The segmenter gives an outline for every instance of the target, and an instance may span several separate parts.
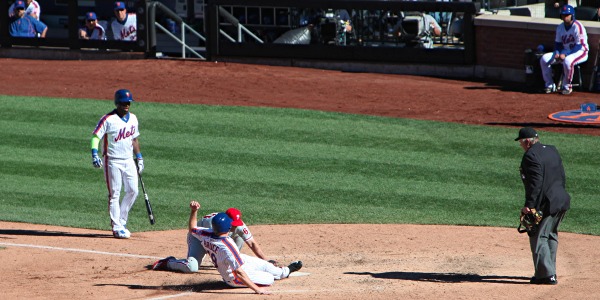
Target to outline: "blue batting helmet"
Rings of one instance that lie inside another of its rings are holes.
[[[126,89],[120,89],[115,92],[115,96],[114,100],[116,106],[117,105],[120,103],[129,102],[135,101],[134,100],[130,91]]]
[[[225,213],[224,212],[220,212],[213,217],[211,222],[213,231],[218,234],[219,233],[229,232],[232,226],[231,223],[232,223],[232,219]]]
[[[575,14],[574,7],[570,5],[565,5],[561,8],[560,13],[562,15],[573,15]]]

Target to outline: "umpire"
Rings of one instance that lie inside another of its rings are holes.
[[[530,284],[547,284],[554,285],[558,283],[556,275],[556,257],[558,246],[558,228],[566,212],[570,207],[570,197],[565,188],[565,173],[560,155],[554,146],[541,144],[537,132],[531,127],[520,128],[519,135],[514,141],[518,141],[525,152],[521,161],[520,172],[525,189],[525,204],[521,211],[521,215],[542,213],[542,218],[538,225],[528,233],[535,271],[534,277],[531,278]]]

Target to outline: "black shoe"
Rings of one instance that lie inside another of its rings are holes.
[[[530,281],[531,284],[550,285],[554,285],[558,284],[558,282],[556,276],[557,275],[552,275],[552,276],[544,278],[538,278],[532,277]]]
[[[288,266],[290,273],[295,272],[301,269],[302,267],[303,266],[301,261],[295,261],[288,265]]]

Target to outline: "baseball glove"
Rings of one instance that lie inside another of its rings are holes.
[[[533,209],[532,208],[531,213],[525,214],[521,214],[520,219],[520,223],[518,228],[518,232],[521,233],[525,233],[525,232],[529,233],[534,232],[541,221],[543,217],[542,212]]]

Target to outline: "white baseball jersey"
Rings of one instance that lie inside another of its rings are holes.
[[[109,158],[127,159],[131,159],[133,154],[133,139],[138,137],[140,134],[138,128],[138,118],[132,113],[129,112],[124,118],[128,120],[126,122],[118,116],[116,109],[111,112],[103,116],[92,133],[102,139],[104,136],[103,143],[103,155]]]
[[[120,22],[116,19],[114,19],[110,26],[115,40],[132,41],[136,41],[137,33],[137,18],[136,14],[132,13],[128,13],[124,21]]]
[[[577,45],[581,45],[584,50],[588,51],[589,48],[587,40],[587,33],[585,28],[579,21],[575,20],[572,25],[567,31],[563,22],[557,27],[555,41],[557,43],[562,44],[565,52],[561,52],[566,54],[570,54]]]
[[[190,232],[194,238],[200,240],[204,248],[225,282],[232,287],[244,287],[243,282],[236,277],[233,271],[242,268],[247,274],[251,281],[260,285],[270,285],[275,281],[289,276],[289,268],[285,267],[277,267],[266,261],[240,253],[232,239],[228,236],[219,237],[214,235],[212,229],[201,227],[196,227]]]
[[[36,19],[39,21],[41,12],[41,10],[40,6],[38,2],[34,0],[32,0],[30,4],[28,6],[25,11],[26,14],[29,15],[35,14]],[[8,14],[11,18],[14,14],[14,4],[15,6],[14,2],[9,8],[9,12]]]
[[[91,40],[106,40],[106,36],[104,28],[100,25],[96,23],[95,28],[94,28],[90,30],[87,26],[80,27],[80,31],[84,31],[86,32],[86,36]]]

